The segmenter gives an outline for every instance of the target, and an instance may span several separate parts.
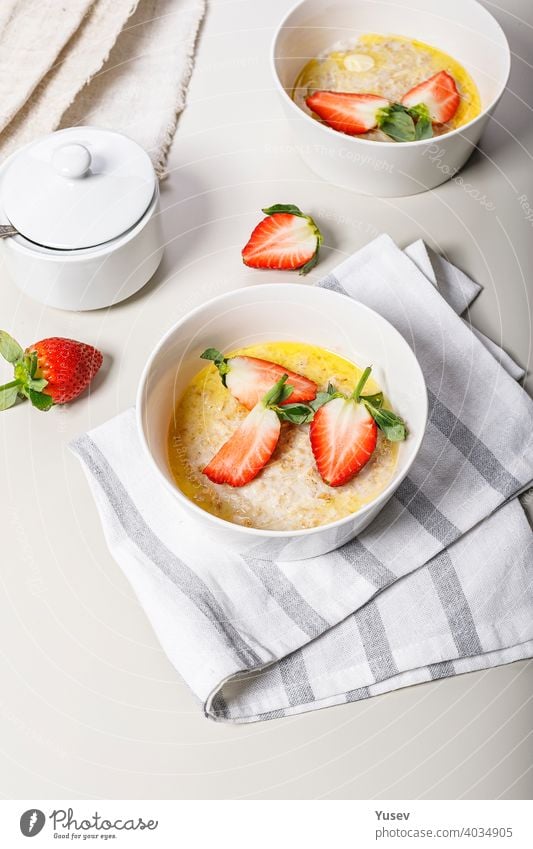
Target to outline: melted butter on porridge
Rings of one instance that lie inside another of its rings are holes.
[[[309,528],[335,521],[358,510],[379,495],[391,480],[397,463],[398,443],[389,442],[379,431],[377,447],[370,460],[358,475],[341,487],[331,488],[321,478],[317,470],[309,439],[309,425],[282,424],[280,440],[270,461],[254,480],[240,488],[212,483],[201,471],[249,413],[223,385],[215,365],[211,365],[199,372],[190,383],[178,403],[170,425],[168,439],[168,460],[176,484],[189,499],[208,512],[233,523],[261,529],[290,530]],[[322,348],[295,342],[271,342],[240,349],[231,353],[270,360],[314,380],[323,391],[331,381],[341,392],[351,393],[363,371],[358,366]],[[371,378],[365,386],[365,395],[379,392],[379,386]]]
[[[456,113],[448,123],[434,126],[434,135],[439,135],[464,125],[479,115],[481,108],[481,101],[476,84],[462,65],[446,53],[420,41],[392,35],[366,34],[350,44],[339,44],[308,62],[297,77],[292,94],[293,99],[301,108],[315,119],[320,120],[307,106],[304,98],[318,90],[378,94],[392,101],[399,102],[407,91],[440,71],[446,71],[454,78],[461,100]],[[377,128],[359,136],[373,140],[391,141],[390,137]]]

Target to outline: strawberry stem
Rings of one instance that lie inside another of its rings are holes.
[[[293,390],[293,387],[285,387],[286,382],[288,379],[288,375],[284,374],[263,397],[261,402],[266,408],[276,404],[280,401],[284,400],[289,397]]]
[[[368,366],[363,372],[361,376],[351,397],[357,402],[359,401],[361,393],[370,375],[372,370],[372,366]]]
[[[23,385],[23,381],[17,379],[0,386],[0,392],[8,389]]]

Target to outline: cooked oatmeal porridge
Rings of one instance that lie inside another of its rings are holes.
[[[169,428],[168,445],[169,464],[177,485],[191,501],[218,517],[243,526],[274,530],[291,530],[308,528],[333,522],[356,511],[379,495],[391,480],[397,463],[398,445],[379,432],[376,447],[370,459],[358,474],[342,486],[333,488],[323,481],[317,469],[310,443],[308,424],[296,426],[283,421],[279,441],[269,462],[252,481],[240,487],[214,483],[202,472],[213,456],[232,435],[250,412],[224,387],[215,365],[210,365],[195,376],[179,401]],[[331,383],[342,392],[351,393],[363,372],[358,366],[329,351],[303,343],[271,342],[245,348],[232,353],[231,357],[242,355],[271,361],[314,381],[322,391]],[[370,394],[380,392],[377,384],[370,378],[364,389]]]
[[[409,90],[443,70],[453,77],[460,99],[459,105],[453,117],[447,122],[433,125],[433,135],[440,135],[465,124],[474,119],[481,112],[481,101],[475,82],[462,65],[450,56],[434,47],[413,39],[392,35],[367,34],[350,43],[339,43],[310,61],[304,66],[295,82],[292,97],[299,107],[317,120],[322,120],[307,105],[306,98],[317,91],[376,94],[398,104]],[[361,134],[362,138],[381,141],[391,141],[390,137],[377,127]]]

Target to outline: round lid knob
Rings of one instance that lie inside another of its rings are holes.
[[[90,151],[83,144],[75,143],[67,143],[57,148],[52,155],[52,164],[56,172],[64,177],[73,178],[80,178],[85,176],[89,170],[92,161]]]
[[[55,132],[25,147],[11,159],[0,181],[0,198],[7,218],[20,234],[34,242],[53,249],[74,250],[93,247],[111,241],[126,232],[142,218],[153,198],[156,184],[155,172],[148,154],[135,142],[122,134],[94,127],[76,127]]]

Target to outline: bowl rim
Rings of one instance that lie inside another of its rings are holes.
[[[276,45],[281,32],[285,28],[295,28],[286,26],[287,21],[299,8],[308,4],[309,0],[298,0],[285,15],[275,30],[271,43],[269,59],[271,71],[276,87],[285,101],[289,103],[299,116],[303,116],[328,134],[347,143],[377,146],[388,148],[392,145],[399,145],[393,141],[385,141],[359,138],[359,136],[342,133],[313,118],[297,105],[282,84],[276,66],[276,60],[281,57],[276,56]],[[434,144],[440,139],[446,139],[460,134],[487,116],[496,106],[506,89],[509,80],[511,68],[511,50],[505,32],[494,16],[477,0],[463,0],[463,4],[478,7],[495,25],[501,37],[506,56],[506,69],[497,93],[492,99],[489,104],[482,109],[479,114],[466,123],[439,136],[400,143],[401,149]]]
[[[355,517],[362,518],[375,509],[377,505],[383,506],[394,493],[411,468],[419,452],[421,444],[426,432],[428,417],[428,400],[426,383],[422,369],[415,353],[399,331],[381,314],[359,301],[347,295],[319,287],[298,283],[266,283],[248,287],[240,287],[207,300],[185,314],[166,331],[154,347],[144,367],[139,381],[136,398],[136,418],[137,430],[143,450],[165,487],[184,507],[198,516],[200,520],[212,522],[219,527],[249,536],[276,539],[308,536],[337,528],[352,521]],[[254,292],[275,292],[279,294],[280,288],[289,289],[301,297],[302,290],[309,289],[322,292],[328,298],[348,297],[351,302],[364,311],[377,316],[409,351],[413,359],[414,368],[423,389],[422,398],[423,405],[422,416],[422,425],[416,438],[411,458],[399,476],[394,476],[385,489],[377,496],[358,510],[332,522],[307,528],[278,530],[255,528],[237,524],[221,518],[200,507],[183,493],[176,484],[170,482],[161,471],[150,450],[143,426],[143,418],[145,403],[145,388],[148,376],[162,348],[172,336],[189,321],[194,318],[206,308],[220,303],[250,289]]]

